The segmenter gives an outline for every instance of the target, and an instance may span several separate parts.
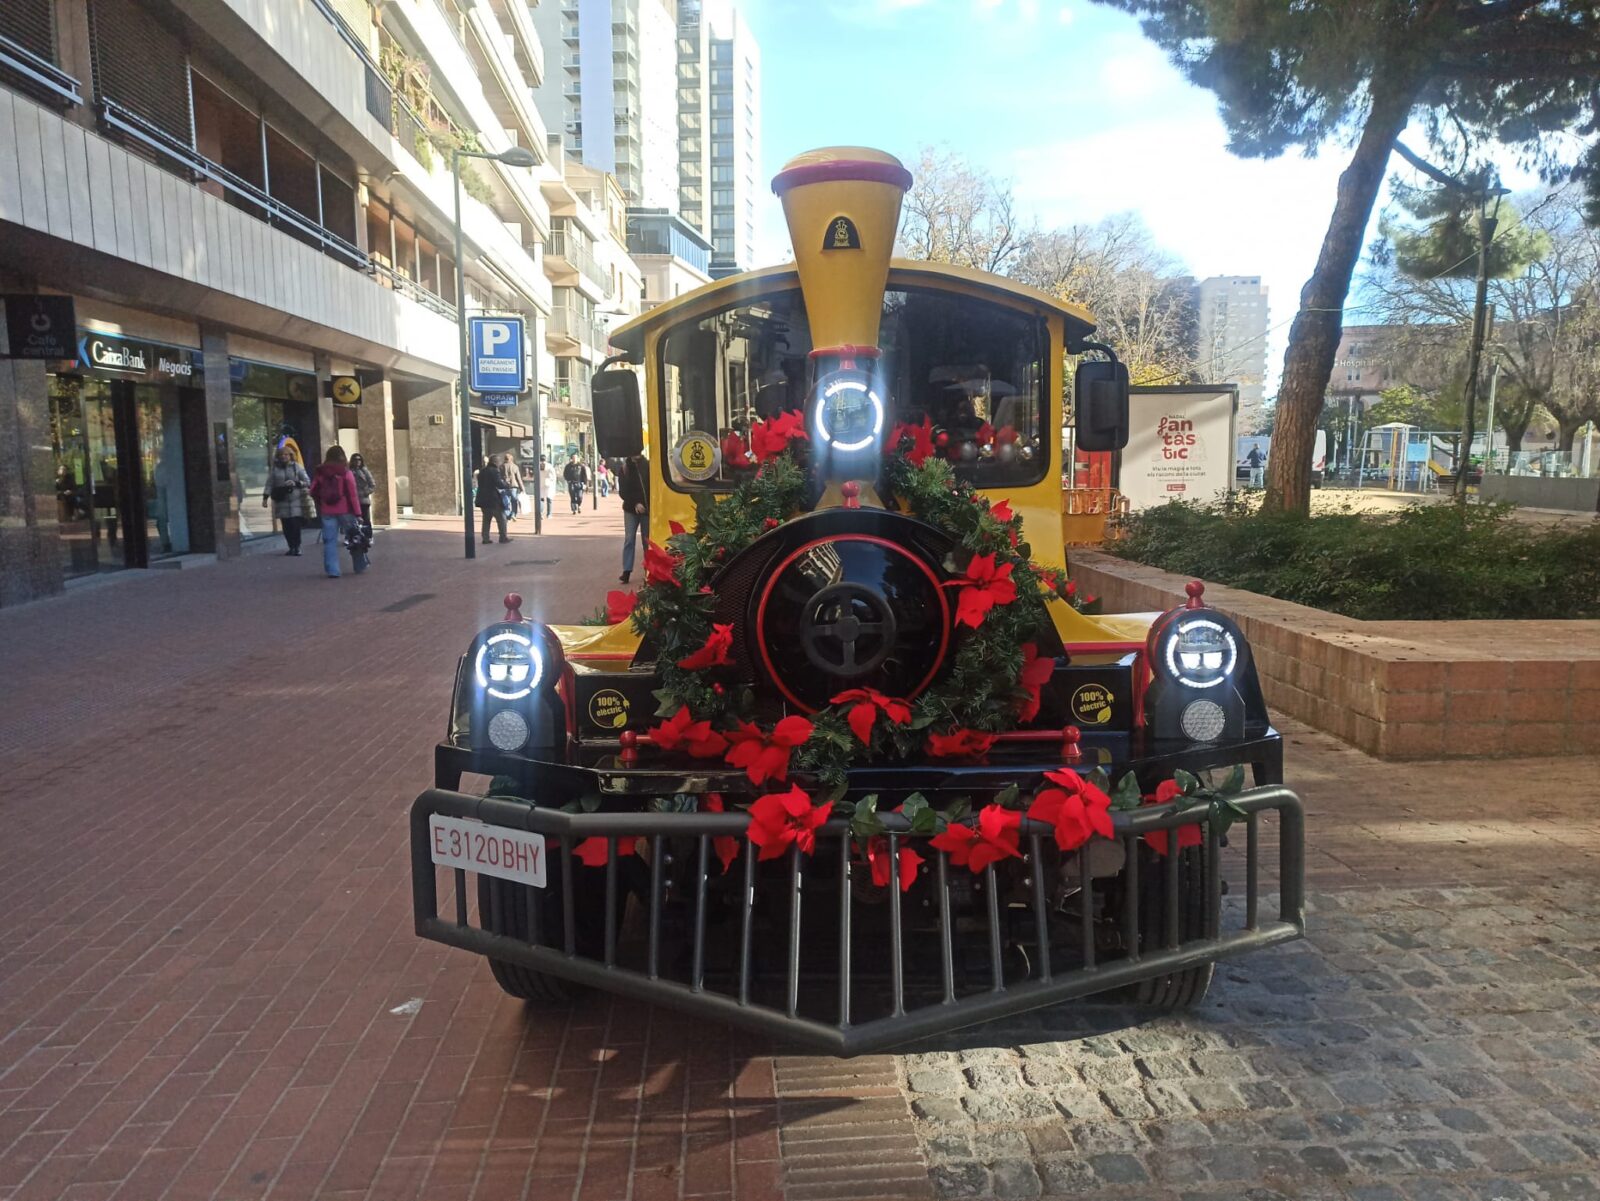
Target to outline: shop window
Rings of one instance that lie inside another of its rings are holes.
[[[257,188],[264,185],[260,117],[198,73],[192,73],[192,85],[194,101],[195,147],[202,156]],[[259,215],[259,208],[214,181],[207,180],[200,182],[201,187],[252,213]]]

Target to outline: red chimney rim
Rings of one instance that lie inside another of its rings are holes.
[[[913,181],[911,173],[900,164],[868,160],[831,160],[827,161],[804,163],[782,170],[772,179],[773,192],[780,196],[793,187],[816,183],[854,181],[890,184],[904,191],[911,188]]]

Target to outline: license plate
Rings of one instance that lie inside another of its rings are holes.
[[[441,815],[433,814],[430,818],[430,841],[432,862],[437,865],[469,870],[542,888],[546,885],[545,840],[542,834],[508,829]]]

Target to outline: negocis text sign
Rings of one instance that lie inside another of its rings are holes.
[[[469,386],[472,391],[483,393],[519,393],[526,390],[525,356],[526,352],[525,323],[522,317],[469,317],[468,322],[469,366]]]

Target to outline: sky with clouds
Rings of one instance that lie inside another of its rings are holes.
[[[1348,150],[1333,143],[1314,159],[1293,153],[1270,161],[1231,156],[1213,94],[1191,85],[1141,33],[1136,19],[1088,0],[735,0],[762,47],[763,165],[768,179],[788,157],[805,149],[844,142],[878,146],[912,162],[922,144],[944,144],[1011,183],[1020,199],[1045,225],[1090,222],[1128,209],[1139,212],[1158,243],[1195,275],[1260,274],[1270,291],[1269,388],[1275,385],[1300,289],[1313,268]],[[767,262],[789,257],[780,211],[770,202],[761,225]]]

